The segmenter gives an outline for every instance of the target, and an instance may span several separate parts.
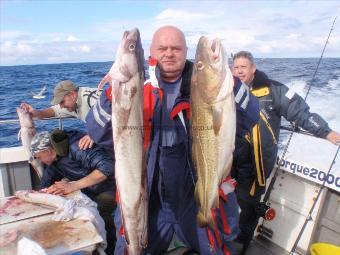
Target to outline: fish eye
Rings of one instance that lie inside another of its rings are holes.
[[[129,46],[129,50],[132,51],[136,50],[135,49],[135,45],[134,44],[130,44]]]
[[[197,63],[197,69],[199,70],[203,70],[204,68],[204,64],[200,61],[198,62]]]

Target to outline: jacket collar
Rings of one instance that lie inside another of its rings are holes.
[[[192,72],[193,68],[193,64],[191,61],[187,60],[186,61],[182,74],[180,88],[179,95],[176,99],[175,101],[175,105],[180,102],[185,101],[189,102],[190,98],[190,87]],[[159,90],[158,83],[156,87],[154,83],[153,85],[152,83],[152,79],[146,80],[146,84],[151,84],[154,91],[155,89],[159,91],[160,91],[161,97],[162,99],[162,95],[161,90]],[[157,68],[153,70],[149,69],[149,73],[151,71],[155,72],[157,79],[160,79],[160,73],[157,66]]]
[[[267,75],[263,72],[257,69],[255,72],[255,74],[254,78],[252,82],[252,86],[254,89],[264,87],[269,87],[271,82]]]
[[[193,64],[192,62],[187,60],[185,64],[184,69],[182,75],[182,81],[180,91],[180,98],[187,99],[189,99],[190,95],[190,87],[191,79],[193,68]]]

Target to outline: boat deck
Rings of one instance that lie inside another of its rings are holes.
[[[264,237],[259,236],[255,238],[254,238],[249,247],[246,253],[246,255],[287,255],[290,253],[285,250]]]
[[[256,236],[252,241],[245,255],[289,255],[289,252],[288,252],[279,246],[275,244],[269,240],[263,237],[259,236]],[[168,255],[181,255],[185,254],[196,255],[196,253],[189,253],[188,251],[189,249],[182,246],[183,247],[171,247],[167,253],[165,254]],[[242,248],[242,245],[235,243],[236,254],[239,254]]]

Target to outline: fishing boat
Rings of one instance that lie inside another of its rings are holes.
[[[275,210],[277,216],[271,221],[261,219],[253,239],[246,254],[251,255],[264,254],[262,255],[308,254],[313,243],[324,242],[340,246],[340,165],[339,154],[334,161],[334,156],[338,148],[325,140],[314,137],[307,133],[299,132],[294,132],[286,153],[281,160],[282,150],[279,154],[276,167],[272,173],[271,179],[275,176],[276,180],[271,190],[267,205]],[[37,176],[29,164],[28,159],[23,147],[14,147],[0,148],[0,199],[9,198],[16,190],[27,190],[36,188],[38,183]],[[50,217],[51,212],[42,211],[39,215],[31,216],[24,220],[20,219],[10,223],[0,223],[0,227],[4,229],[10,225],[34,219],[38,221],[42,217]],[[175,241],[169,254],[180,254],[181,248]],[[18,125],[17,120],[8,120],[0,123],[5,124]],[[82,243],[83,246],[93,247],[93,241],[89,240]],[[59,119],[61,129],[64,122],[68,120]],[[287,136],[287,130],[282,134]]]

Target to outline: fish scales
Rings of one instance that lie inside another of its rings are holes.
[[[99,84],[99,89],[108,81],[112,87],[112,123],[113,139],[115,155],[115,177],[116,181],[124,233],[127,243],[128,255],[134,255],[141,254],[143,249],[147,244],[147,217],[148,204],[146,170],[144,161],[143,142],[143,95],[144,73],[144,54],[138,29],[123,32],[124,33],[118,49],[115,62],[108,73]]]
[[[191,110],[192,112],[191,123],[193,142],[192,148],[193,160],[198,177],[195,190],[195,197],[199,205],[199,211],[197,216],[199,225],[203,227],[209,225],[215,227],[210,210],[219,206],[218,188],[224,179],[229,175],[232,163],[232,156],[234,147],[236,124],[236,119],[235,106],[233,92],[233,79],[222,44],[218,39],[213,40],[211,44],[207,37],[201,37],[197,46],[194,67],[191,84]]]

